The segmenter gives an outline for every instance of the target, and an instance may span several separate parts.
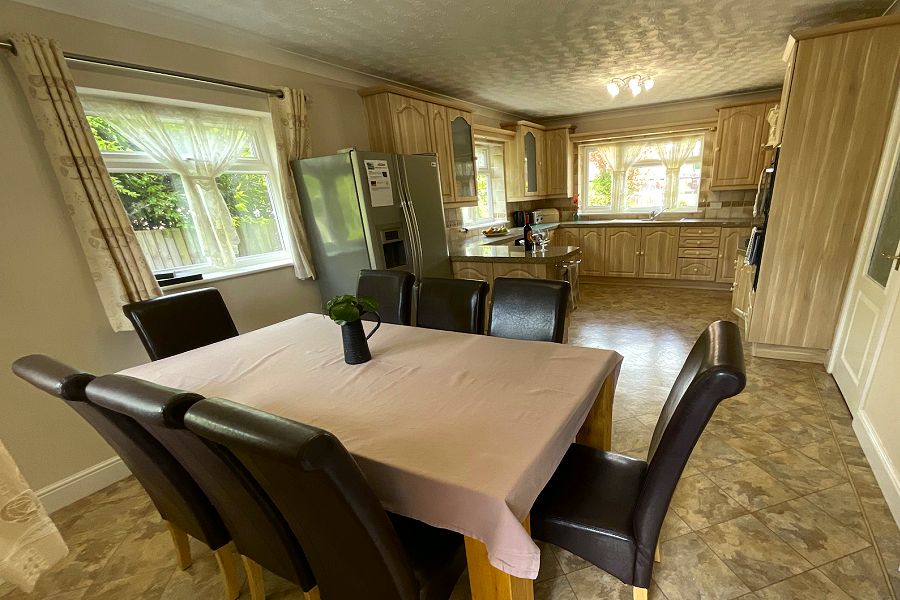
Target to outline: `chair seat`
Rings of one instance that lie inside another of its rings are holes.
[[[420,589],[420,600],[447,600],[466,566],[466,561],[463,536],[455,532],[430,526],[414,519],[388,513],[391,521],[408,556]]]
[[[538,498],[531,512],[532,534],[534,538],[557,545],[585,559],[609,572],[628,584],[632,583],[635,563],[636,545],[633,523],[633,511],[639,497],[647,466],[645,461],[595,449],[574,443],[567,452],[556,472]]]

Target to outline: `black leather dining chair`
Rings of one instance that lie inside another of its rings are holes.
[[[106,375],[96,379],[87,386],[87,398],[95,404],[135,420],[162,444],[178,460],[204,491],[221,516],[243,561],[252,600],[265,600],[265,588],[261,572],[264,568],[300,586],[309,599],[316,582],[302,549],[281,513],[246,468],[225,447],[207,442],[184,427],[184,413],[203,396],[158,385],[135,378],[119,375]]]
[[[440,278],[422,278],[418,285],[418,297],[416,317],[416,323],[418,327],[476,334],[484,334],[485,306],[489,286],[485,281],[464,279]]]
[[[742,346],[738,326],[730,322],[718,321],[708,326],[694,345],[666,400],[652,437],[647,461],[573,444],[555,473],[536,501],[531,513],[532,534],[537,539],[555,544],[587,560],[633,587],[634,599],[647,599],[660,530],[676,486],[693,449],[718,404],[742,391],[746,381]]]
[[[173,539],[178,567],[185,570],[192,562],[188,535],[203,542],[213,550],[223,579],[226,600],[234,600],[240,595],[240,580],[234,555],[231,549],[231,536],[210,500],[176,459],[151,435],[133,419],[91,403],[86,395],[86,387],[95,379],[93,375],[78,371],[44,355],[30,355],[16,360],[12,366],[13,373],[36,387],[62,400],[92,426],[117,453],[143,487],[168,527]]]
[[[282,512],[304,549],[315,574],[322,598],[328,600],[352,600],[362,598],[387,598],[399,600],[447,600],[465,565],[462,535],[434,528],[413,520],[387,514],[354,460],[336,437],[326,431],[217,398],[211,398],[195,403],[185,415],[185,424],[190,430],[214,443],[227,447],[259,481]]]
[[[154,361],[237,336],[238,332],[220,292],[214,288],[205,288],[160,297],[125,305],[122,309],[133,325],[150,358]]]
[[[565,341],[567,325],[567,310],[570,292],[570,284],[566,281],[538,279],[497,277],[493,284],[493,295],[489,331],[490,336],[516,339],[562,343]]]
[[[413,286],[415,282],[415,276],[409,272],[389,270],[360,270],[357,287],[357,296],[367,296],[375,298],[378,304],[378,311],[383,322],[402,325],[411,325],[411,320],[413,296]],[[374,316],[366,315],[362,318],[368,320],[374,320]]]

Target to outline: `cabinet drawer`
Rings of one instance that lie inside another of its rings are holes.
[[[679,248],[678,258],[708,258],[717,259],[717,248],[708,248],[701,247],[697,248]]]
[[[692,236],[697,237],[719,237],[721,228],[717,227],[704,227],[696,226],[694,227],[684,227],[680,228],[680,235],[683,237],[688,237]]]
[[[716,276],[717,260],[713,259],[705,259],[679,258],[676,278],[684,280],[714,281]]]
[[[713,248],[718,249],[719,243],[718,237],[681,237],[679,241],[679,246],[682,248]]]

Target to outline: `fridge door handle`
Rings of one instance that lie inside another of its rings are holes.
[[[416,278],[420,280],[423,275],[422,271],[424,259],[421,248],[420,239],[420,232],[413,203],[411,201],[411,194],[404,167],[402,161],[398,161],[398,166],[401,177],[402,184],[400,189],[401,195],[401,203],[407,219],[407,223],[413,248],[413,265]]]

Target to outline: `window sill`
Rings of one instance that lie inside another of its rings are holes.
[[[207,284],[219,281],[236,278],[258,273],[280,269],[293,266],[292,259],[279,259],[279,260],[223,271],[219,271],[204,275],[201,280],[187,282],[170,285],[162,288],[164,295],[172,291],[201,287]]]
[[[469,225],[463,224],[462,227],[466,229],[471,230],[486,229],[495,226],[508,224],[508,220],[504,219],[500,219],[488,222]]]

